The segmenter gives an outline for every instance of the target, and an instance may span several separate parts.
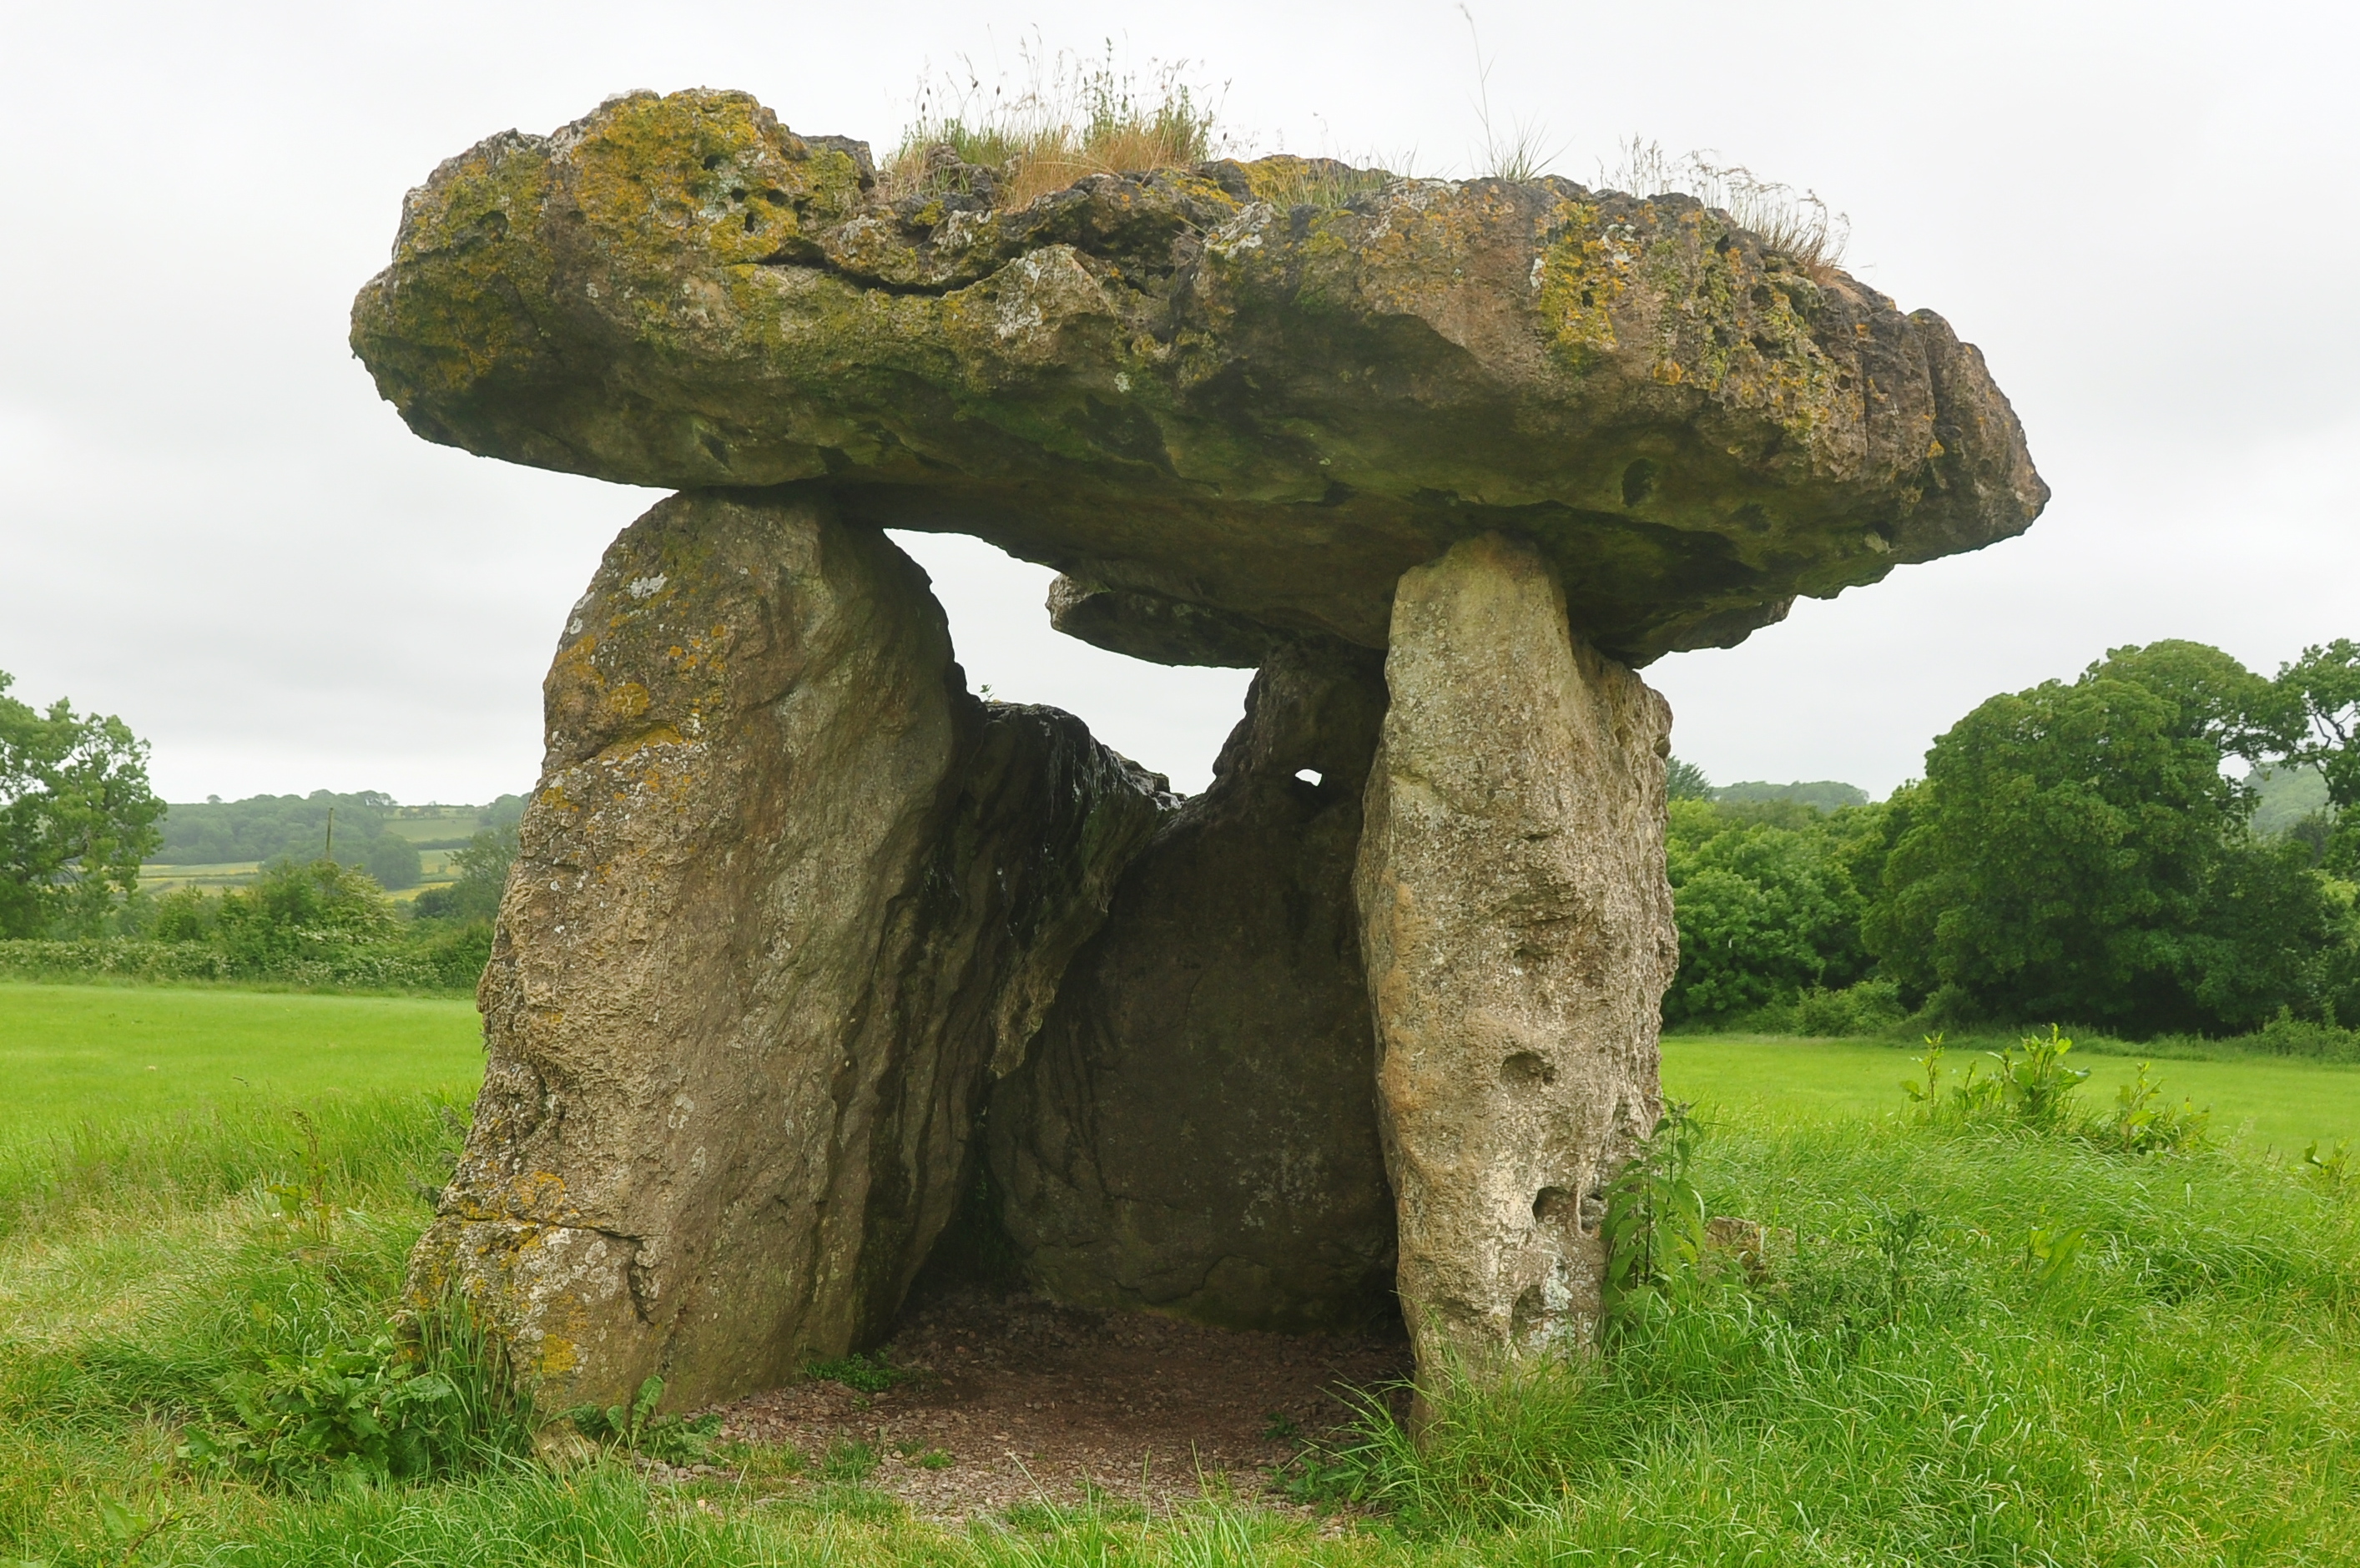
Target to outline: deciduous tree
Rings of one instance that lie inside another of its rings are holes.
[[[162,809],[147,777],[148,748],[118,717],[77,713],[64,698],[39,711],[6,695],[14,679],[0,671],[0,937],[94,933],[116,900],[135,888],[141,859],[157,841],[155,822]]]

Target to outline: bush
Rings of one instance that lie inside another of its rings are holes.
[[[2360,1030],[2293,1018],[2288,1010],[2282,1008],[2277,1017],[2243,1041],[2255,1049],[2273,1054],[2340,1062],[2360,1062]]]
[[[1890,1033],[1905,1022],[1907,1016],[1899,999],[1898,986],[1887,980],[1867,980],[1841,990],[1830,991],[1815,987],[1799,996],[1778,1022],[1784,1025],[1781,1032],[1826,1037],[1871,1036]]]
[[[0,975],[37,980],[110,979],[151,982],[263,983],[319,989],[446,992],[473,990],[488,960],[493,934],[487,912],[483,918],[399,920],[371,877],[324,859],[306,866],[276,863],[252,886],[210,896],[196,888],[178,888],[153,903],[147,937],[59,941],[0,941]],[[513,849],[513,829],[504,841],[487,833],[460,859],[468,866],[458,885],[467,909],[497,903],[496,877],[504,881]]]

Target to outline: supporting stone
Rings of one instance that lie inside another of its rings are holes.
[[[1034,1287],[1060,1300],[1105,1307],[1145,1307],[1224,1326],[1296,1330],[1357,1326],[1392,1314],[1393,1208],[1383,1172],[1371,1083],[1373,1048],[1350,889],[1361,796],[1385,702],[1379,655],[1339,644],[1276,648],[1252,684],[1244,718],[1217,760],[1213,785],[1177,811],[1126,875],[1106,925],[1074,964],[1026,1067],[997,1088],[989,1110],[989,1147],[1008,1230]]]
[[[1380,1116],[1399,1217],[1399,1289],[1426,1381],[1459,1367],[1483,1377],[1508,1360],[1590,1336],[1601,1311],[1602,1187],[1652,1126],[1659,1108],[1658,1005],[1677,957],[1662,847],[1669,707],[1633,674],[1568,634],[1565,595],[1551,567],[1530,547],[1487,534],[1404,576],[1394,597],[1386,673],[1391,701],[1371,779],[1356,885],[1377,1038]]]
[[[617,539],[572,617],[546,686],[547,752],[480,993],[490,1064],[464,1159],[412,1265],[412,1294],[469,1296],[508,1337],[545,1410],[627,1399],[648,1375],[664,1377],[669,1408],[776,1384],[881,1328],[956,1201],[976,1103],[993,1057],[1020,1058],[1069,956],[1095,928],[1120,869],[1153,831],[1161,788],[1050,709],[989,709],[967,696],[925,575],[880,533],[840,524],[827,500],[781,492],[703,492],[665,500]]]

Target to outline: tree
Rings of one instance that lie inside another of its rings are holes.
[[[475,834],[466,849],[456,852],[453,857],[461,873],[454,884],[421,892],[413,907],[418,918],[447,920],[459,922],[489,921],[496,917],[518,846],[518,828],[512,825]]]
[[[1940,991],[1961,1009],[2017,1022],[2068,1018],[2136,1032],[2252,1028],[2283,1006],[2309,1005],[2305,966],[2329,942],[2331,909],[2300,844],[2255,843],[2245,832],[2253,793],[2222,777],[2223,749],[2267,755],[2273,689],[2213,648],[2170,642],[2114,651],[2070,685],[2054,682],[1985,702],[1933,745],[1924,781],[1896,804],[1891,845],[1863,932],[1890,977],[1918,997]]]
[[[266,866],[256,883],[223,893],[213,912],[217,942],[231,958],[247,968],[263,969],[288,959],[316,955],[326,944],[355,945],[385,940],[394,931],[394,920],[378,885],[369,876],[324,858],[303,864],[283,859]]]
[[[1680,966],[1664,1007],[1670,1021],[1723,1017],[1785,1001],[1813,986],[1843,987],[1861,977],[1868,963],[1858,931],[1863,905],[1852,868],[1855,839],[1873,833],[1878,808],[1851,808],[1829,816],[1802,802],[1782,800],[1732,804],[1682,799],[1671,804],[1666,854],[1680,941]]]
[[[2338,813],[2336,829],[2326,848],[2328,865],[2346,877],[2360,877],[2360,644],[2347,638],[2306,648],[2300,659],[2282,668],[2274,685],[2278,697],[2284,739],[2290,759],[2316,767],[2326,781],[2328,799]]]
[[[6,695],[14,678],[0,671],[0,937],[95,933],[115,902],[136,888],[140,861],[158,841],[154,824],[162,810],[147,776],[148,748],[118,717],[76,713],[64,698],[40,712]]]
[[[422,870],[421,854],[413,842],[397,833],[387,832],[379,834],[367,844],[363,864],[370,876],[388,890],[399,890],[417,886],[421,877]]]
[[[1666,762],[1666,793],[1669,800],[1708,800],[1711,799],[1712,786],[1704,769],[1673,756]]]

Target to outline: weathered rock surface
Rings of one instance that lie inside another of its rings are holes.
[[[572,618],[546,686],[547,754],[481,991],[490,1064],[465,1155],[413,1263],[412,1292],[463,1291],[507,1333],[547,1410],[626,1398],[650,1373],[667,1379],[667,1404],[692,1404],[776,1383],[881,1328],[955,1203],[989,1062],[1019,1059],[1069,956],[1093,931],[1121,868],[1154,831],[1162,785],[1096,745],[1071,717],[1044,709],[987,709],[967,696],[923,573],[878,532],[839,522],[821,498],[705,492],[663,501],[616,541]]]
[[[1658,1115],[1658,1004],[1677,961],[1662,844],[1669,708],[1634,675],[1568,635],[1562,593],[1548,562],[1530,548],[1491,536],[1464,542],[1402,580],[1385,670],[1392,700],[1370,780],[1356,883],[1379,1051],[1379,1107],[1399,1217],[1399,1291],[1427,1375],[1457,1357],[1479,1373],[1507,1357],[1586,1336],[1595,1325],[1602,1280],[1601,1192]]]
[[[1145,1307],[1223,1326],[1300,1331],[1359,1326],[1392,1313],[1393,1211],[1376,1126],[1373,1045],[1351,887],[1363,789],[1385,705],[1380,659],[1365,650],[1327,642],[1275,648],[1251,687],[1245,716],[1218,758],[1214,784],[1178,810],[1126,874],[1105,925],[1074,963],[1026,1066],[996,1087],[987,1125],[1004,1225],[1035,1288],[1058,1300],[1100,1307]]]
[[[1383,648],[1395,580],[1459,539],[1496,528],[1528,538],[1558,572],[1576,627],[1626,664],[1676,648],[1734,643],[1789,604],[2022,531],[2046,503],[2016,421],[1972,345],[1838,271],[1813,272],[1689,199],[1595,192],[1566,181],[1307,180],[1300,158],[1089,179],[1011,212],[952,191],[880,191],[859,144],[796,136],[741,93],[621,97],[550,136],[504,134],[447,162],[410,198],[392,264],[356,300],[353,344],[418,432],[481,453],[634,484],[690,487],[825,481],[851,518],[973,533],[1125,598],[1104,598],[1074,629],[1120,649],[1154,649],[1189,606]]]

